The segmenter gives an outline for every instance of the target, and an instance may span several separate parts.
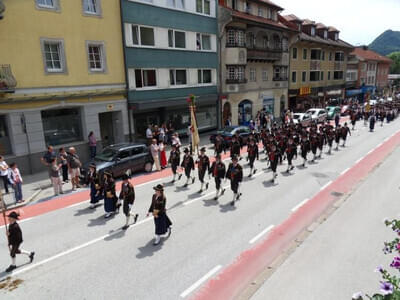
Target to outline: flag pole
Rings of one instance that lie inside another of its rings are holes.
[[[2,212],[5,227],[5,231],[7,239],[7,243],[8,245],[9,238],[8,233],[8,229],[6,215],[6,207],[2,193],[0,191],[0,204]],[[10,245],[9,244],[8,246],[10,253],[11,251]]]

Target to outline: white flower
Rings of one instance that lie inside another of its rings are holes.
[[[358,300],[362,299],[363,294],[361,293],[363,292],[356,292],[358,293],[354,293],[352,297],[353,300]]]

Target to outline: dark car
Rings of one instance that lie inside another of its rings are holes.
[[[233,136],[238,132],[241,137],[242,137],[243,141],[243,143],[246,143],[248,137],[251,133],[251,131],[249,127],[245,126],[228,126],[219,131],[217,131],[217,134],[214,134],[210,136],[210,142],[214,144],[216,136],[219,134],[223,137],[226,144],[226,145],[230,145]]]
[[[107,170],[115,177],[119,177],[128,172],[131,174],[138,171],[142,171],[151,172],[153,165],[153,160],[148,148],[145,144],[133,143],[122,143],[105,147],[92,161],[84,165],[82,172],[83,178],[86,174],[90,163],[94,163],[100,175]]]

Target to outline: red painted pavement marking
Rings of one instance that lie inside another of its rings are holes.
[[[248,250],[241,253],[232,264],[228,266],[215,278],[208,281],[191,299],[196,300],[223,300],[235,299],[251,282],[259,274],[273,262],[275,258],[279,256],[301,232],[322,214],[337,198],[331,195],[332,191],[343,193],[348,193],[362,180],[400,144],[400,132],[397,132],[394,136],[360,161],[347,172],[339,177],[331,184],[315,196],[301,207],[282,223],[271,231],[266,239]]]

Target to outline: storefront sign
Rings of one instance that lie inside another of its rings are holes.
[[[340,95],[342,94],[342,90],[338,89],[340,90],[332,90],[327,92],[327,95],[331,96],[334,95]]]
[[[324,93],[323,92],[319,92],[318,95],[318,97],[323,97],[324,95]]]
[[[299,95],[301,96],[303,95],[307,95],[311,94],[311,87],[301,87],[299,91]]]
[[[107,111],[112,111],[114,108],[114,104],[108,104],[107,107]]]

